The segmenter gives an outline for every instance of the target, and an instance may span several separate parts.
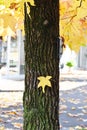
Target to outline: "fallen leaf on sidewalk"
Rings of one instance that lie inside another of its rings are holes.
[[[17,112],[13,111],[9,112],[6,112],[7,114],[12,115],[17,115],[18,116]]]
[[[14,127],[18,128],[22,127],[22,124],[20,123],[11,123],[15,126]]]
[[[0,126],[0,130],[4,130],[6,129],[2,126]]]
[[[73,128],[69,128],[69,130],[76,130]]]
[[[84,109],[87,109],[87,106],[83,106]]]
[[[61,98],[60,101],[61,102],[65,103],[67,101],[63,98]]]
[[[67,106],[65,105],[61,105],[60,108],[60,112],[62,110],[66,110],[67,108]]]
[[[70,109],[75,110],[76,110],[76,107],[73,107]]]
[[[82,109],[84,110],[81,111],[85,114],[87,114],[87,110]]]
[[[78,117],[78,115],[69,113],[67,115],[71,117]]]
[[[79,104],[80,103],[80,99],[76,99],[72,98],[68,100],[70,102],[74,104]]]
[[[1,120],[0,118],[0,122],[3,122],[2,118]]]
[[[87,130],[87,127],[76,126],[75,129],[78,130]]]

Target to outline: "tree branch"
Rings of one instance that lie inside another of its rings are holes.
[[[75,15],[62,19],[62,20],[70,18],[69,22],[67,24],[71,22],[73,19],[73,18],[77,16],[77,14],[73,14]],[[82,5],[83,0],[80,0],[80,2],[79,6],[76,7],[76,11],[77,13],[77,9],[81,7]]]

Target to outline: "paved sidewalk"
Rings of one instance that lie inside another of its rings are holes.
[[[7,79],[0,75],[0,130],[22,130],[23,124],[23,98],[24,84],[24,80],[16,80],[16,78],[13,80],[9,78],[9,80],[7,77]]]
[[[60,84],[59,82],[60,86],[60,90],[65,91],[65,90],[69,90],[82,86],[87,85],[87,70],[76,70],[72,71],[72,73],[67,73],[69,72],[63,73],[65,72],[60,72]]]
[[[11,90],[16,91],[24,91],[24,80],[18,80],[12,79],[14,80],[10,79],[6,78],[8,79],[4,78],[2,78],[4,77],[0,75],[0,92],[3,91],[13,91]]]
[[[23,125],[23,102],[22,100],[23,96],[23,92],[13,92],[7,91],[5,92],[0,92],[0,130],[24,130],[22,129]]]
[[[78,70],[71,73],[61,73],[60,76],[60,118],[61,130],[87,130],[87,71],[80,71],[82,70],[78,71]],[[85,129],[82,129],[83,128]]]

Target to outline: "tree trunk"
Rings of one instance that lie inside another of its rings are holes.
[[[24,130],[59,130],[59,57],[58,55],[59,51],[58,32],[58,0],[35,0],[35,6],[30,5],[30,3],[25,4],[25,54],[25,90],[23,98],[24,112]],[[37,78],[40,76],[44,76],[44,77],[48,76],[52,76],[51,83],[52,87],[45,86],[45,92],[44,94],[41,87],[39,88],[37,87],[39,82]],[[29,6],[30,8],[30,13],[29,15],[28,8]]]

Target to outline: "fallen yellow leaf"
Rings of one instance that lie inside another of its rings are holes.
[[[17,128],[23,127],[22,126],[22,124],[20,123],[11,123]]]
[[[0,130],[5,130],[4,126],[0,126]]]

